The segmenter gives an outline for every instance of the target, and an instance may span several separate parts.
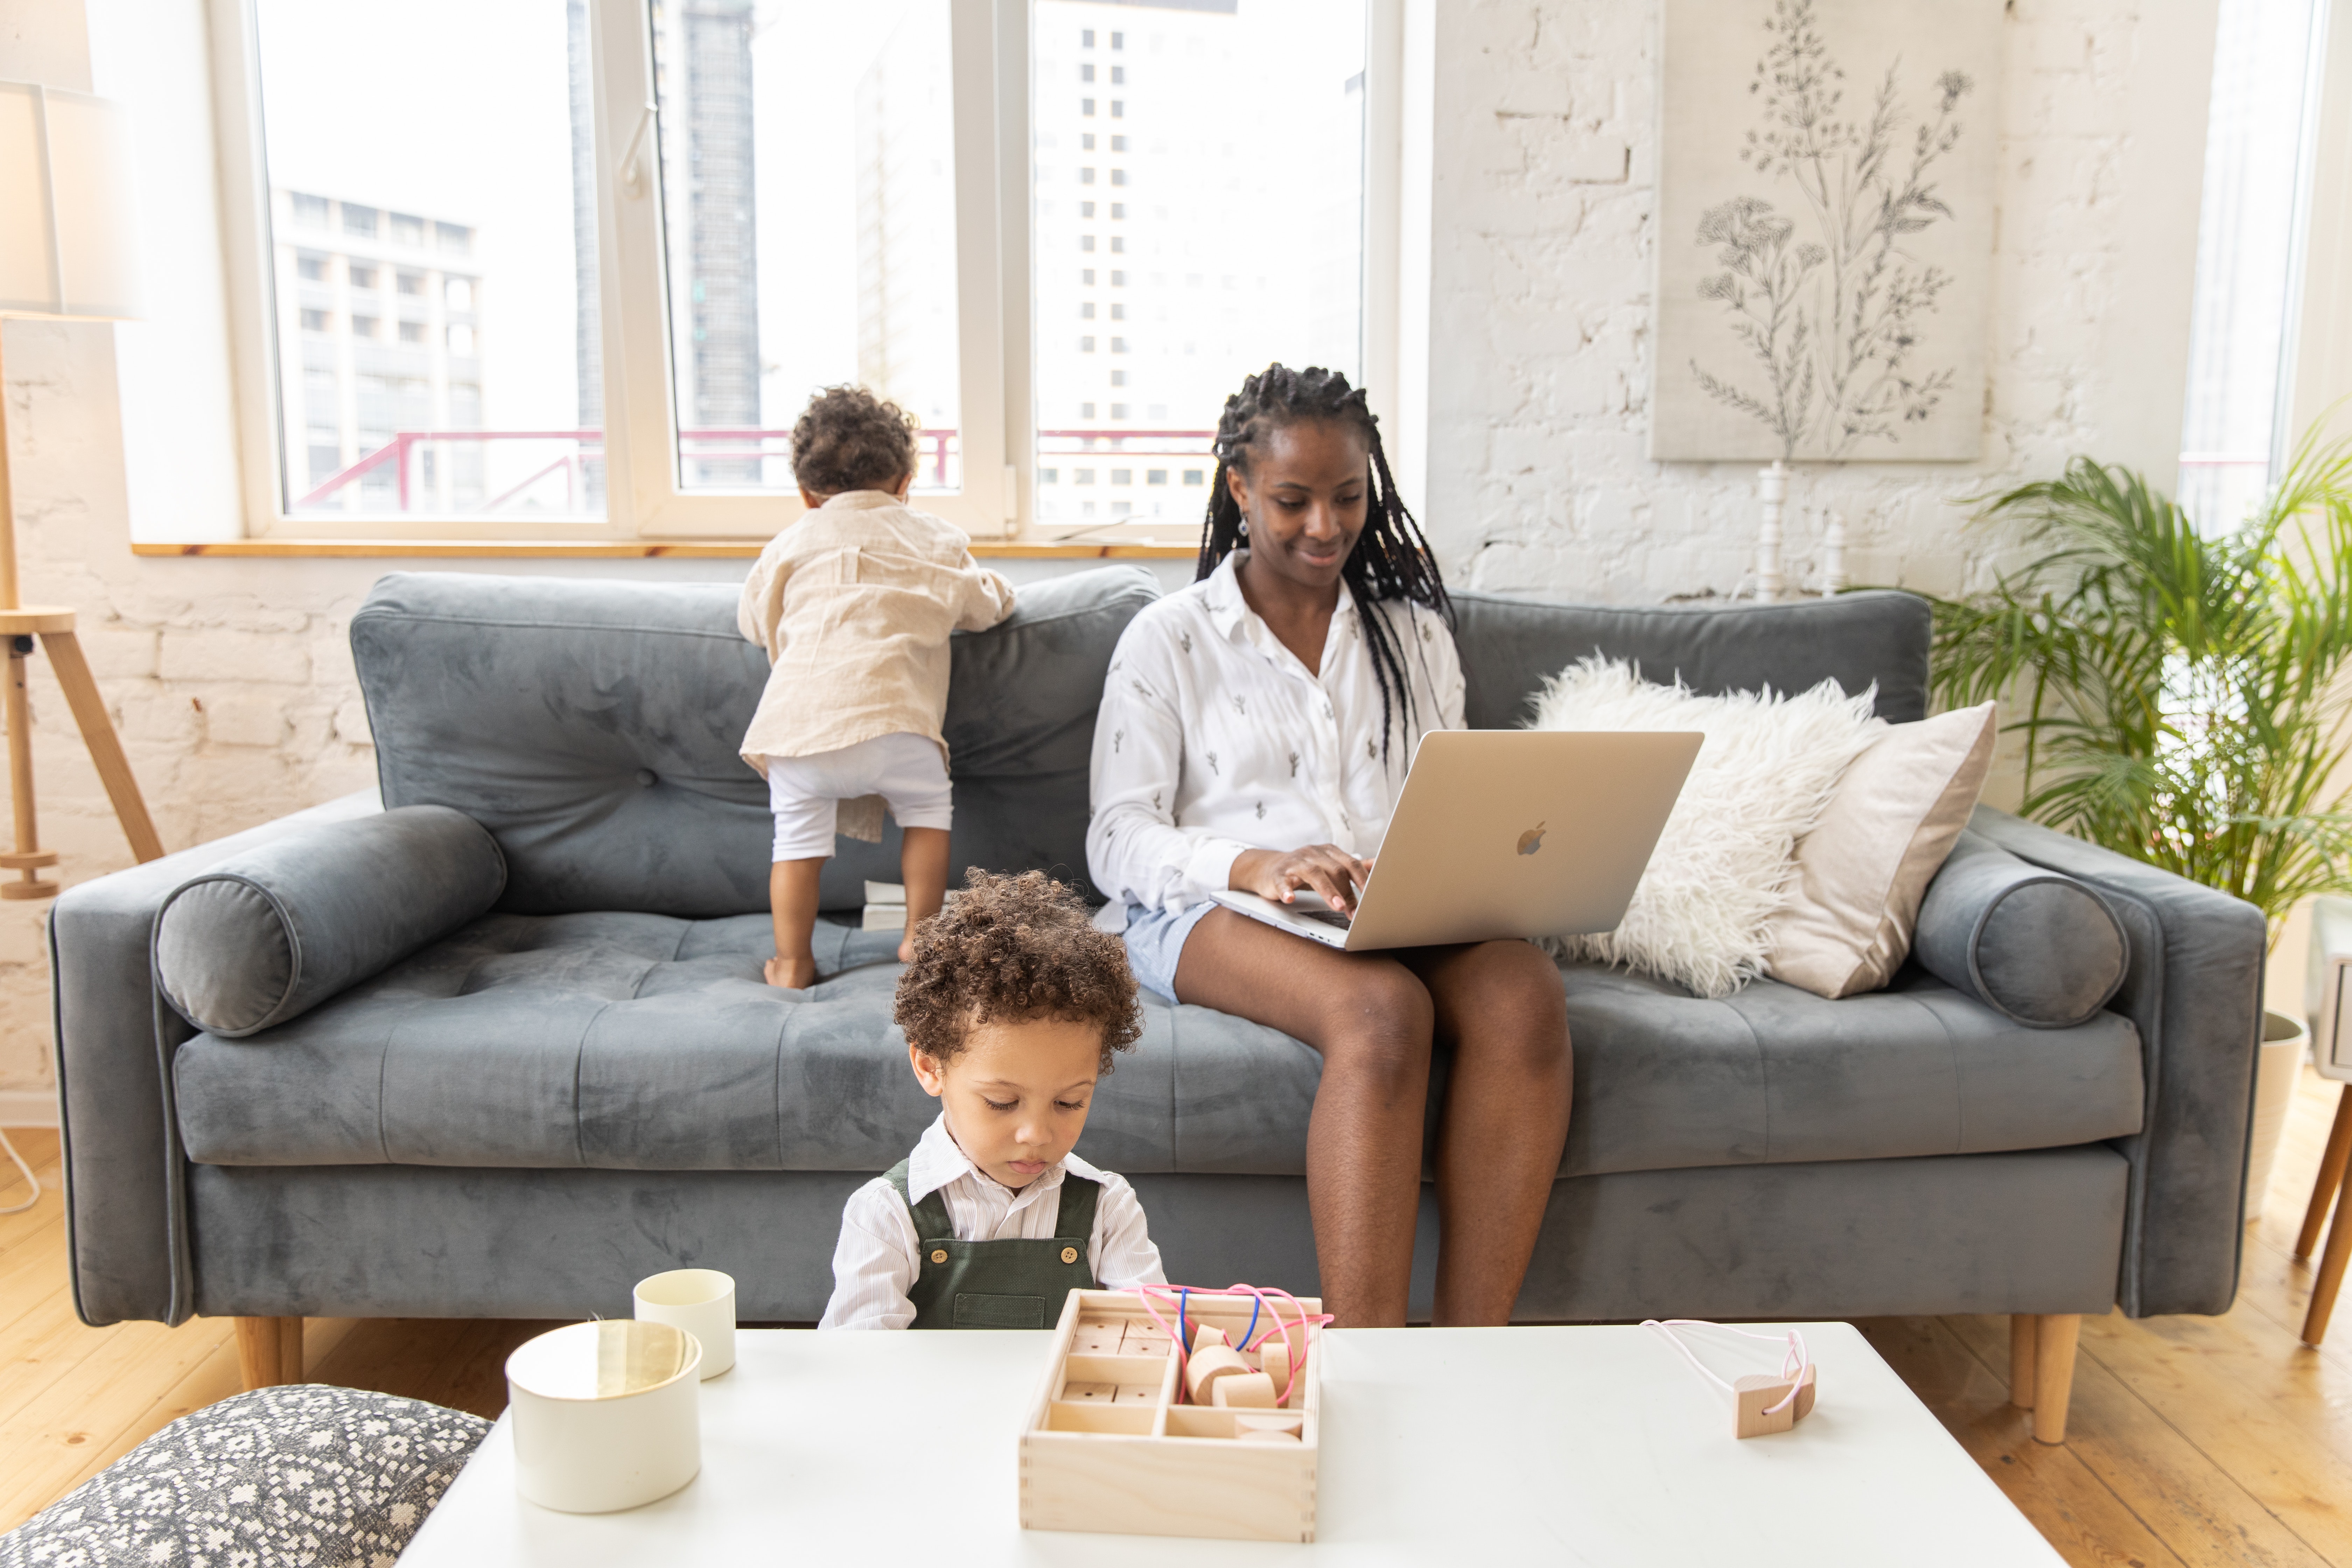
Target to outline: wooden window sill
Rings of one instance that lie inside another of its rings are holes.
[[[202,542],[133,542],[134,556],[271,558],[331,557],[386,558],[756,558],[764,542],[753,540],[651,540],[593,542],[555,542],[479,540],[251,539]],[[1195,556],[1196,546],[1182,544],[974,541],[972,548],[975,557],[1007,559],[1179,559]]]

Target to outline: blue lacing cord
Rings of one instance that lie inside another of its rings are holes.
[[[1263,1303],[1263,1298],[1253,1296],[1253,1314],[1251,1321],[1239,1348],[1243,1350],[1248,1349],[1259,1319],[1259,1312]]]
[[[1178,1331],[1179,1344],[1189,1353],[1190,1336],[1185,1318],[1188,1292],[1180,1287],[1180,1303]]]

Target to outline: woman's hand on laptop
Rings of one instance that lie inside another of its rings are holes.
[[[1255,893],[1277,902],[1291,903],[1296,890],[1307,888],[1321,895],[1334,909],[1353,914],[1359,889],[1370,879],[1371,863],[1337,846],[1323,843],[1289,851],[1249,849],[1235,858],[1228,879],[1231,889]]]

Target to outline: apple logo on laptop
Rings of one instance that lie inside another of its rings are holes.
[[[1522,857],[1532,856],[1539,849],[1546,831],[1545,823],[1539,822],[1535,827],[1520,835],[1517,841],[1517,853]]]

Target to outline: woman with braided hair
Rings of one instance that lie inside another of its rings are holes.
[[[1526,1271],[1566,1142],[1571,1070],[1563,988],[1549,959],[1517,940],[1353,954],[1312,942],[1214,905],[1211,891],[1232,888],[1289,902],[1303,889],[1351,910],[1387,827],[1417,741],[1430,730],[1464,726],[1464,683],[1443,582],[1426,542],[1397,494],[1365,395],[1335,372],[1273,365],[1227,401],[1216,437],[1217,466],[1194,584],[1144,609],[1123,634],[1108,675],[1093,746],[1089,868],[1124,928],[1137,980],[1161,995],[1248,1018],[1302,1040],[1323,1058],[1307,1145],[1307,1183],[1325,1305],[1343,1325],[1394,1325],[1405,1320],[1433,1048],[1453,1054],[1434,1156],[1442,1233],[1434,1321],[1444,1325],[1506,1322]]]

